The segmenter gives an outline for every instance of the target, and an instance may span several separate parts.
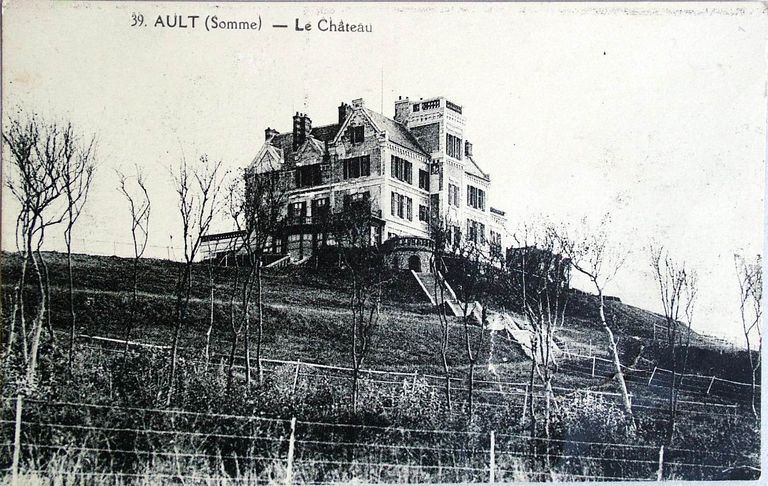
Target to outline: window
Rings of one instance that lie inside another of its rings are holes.
[[[447,227],[447,236],[446,240],[449,245],[451,244],[455,247],[459,247],[460,243],[461,235],[460,226],[452,225]]]
[[[298,188],[309,187],[322,184],[321,169],[321,164],[313,164],[304,166],[298,167],[296,171],[296,187]]]
[[[462,142],[461,138],[450,134],[446,134],[446,154],[451,157],[460,160],[462,159]]]
[[[359,193],[349,194],[344,195],[344,208],[347,209],[357,205],[361,205],[368,204],[370,199],[370,194],[367,191]]]
[[[428,222],[429,220],[429,209],[428,207],[423,205],[419,205],[419,220],[421,221]]]
[[[501,246],[501,234],[498,232],[491,230],[489,232],[490,240],[490,244],[494,246]]]
[[[392,191],[391,196],[391,214],[400,218],[412,221],[412,199],[408,197]]]
[[[343,179],[349,179],[370,176],[370,155],[365,155],[363,156],[350,158],[342,160],[343,168]]]
[[[312,201],[312,218],[313,222],[325,222],[328,220],[329,212],[329,198],[321,198]]]
[[[429,191],[430,189],[430,176],[428,172],[421,169],[419,169],[419,188],[422,189]]]
[[[412,185],[412,166],[411,162],[396,156],[392,155],[391,158],[392,174],[395,178],[408,183]]]
[[[350,127],[349,131],[350,135],[350,142],[353,144],[361,144],[364,140],[364,126],[354,126]]]
[[[288,217],[291,222],[300,224],[304,222],[304,218],[306,217],[306,204],[305,200],[300,202],[296,202],[289,204],[288,209]]]
[[[468,239],[470,242],[483,244],[485,241],[485,225],[476,221],[471,220],[467,220]]]
[[[460,206],[459,200],[460,202],[460,191],[458,186],[449,183],[448,188],[448,205],[458,207]]]
[[[412,106],[412,110],[413,112],[417,112],[420,111],[420,104],[417,103]]]
[[[470,185],[468,185],[467,198],[467,205],[476,209],[485,210],[485,193],[483,190]]]

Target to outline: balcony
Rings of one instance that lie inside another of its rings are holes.
[[[432,251],[434,247],[433,239],[420,237],[396,237],[388,240],[383,244],[390,250],[421,250]]]

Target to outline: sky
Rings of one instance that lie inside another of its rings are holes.
[[[732,255],[761,253],[763,243],[766,134],[766,14],[760,3],[608,4],[294,4],[102,2],[43,3],[8,0],[3,7],[3,105],[5,120],[17,107],[50,119],[71,120],[80,132],[97,136],[99,166],[90,200],[75,233],[75,252],[130,255],[130,220],[127,204],[117,190],[116,168],[130,173],[138,165],[147,176],[152,205],[149,256],[179,256],[180,222],[169,172],[183,154],[190,159],[204,152],[233,172],[249,164],[263,143],[265,127],[290,131],[293,112],[307,112],[316,126],[334,122],[339,103],[362,97],[368,107],[392,117],[398,95],[413,99],[443,96],[463,106],[477,162],[492,176],[491,205],[507,211],[510,231],[542,216],[564,223],[611,214],[613,243],[630,252],[628,261],[606,291],[633,305],[659,311],[659,298],[649,267],[648,244],[658,242],[700,274],[699,302],[693,328],[710,334],[739,338],[738,291]],[[206,30],[200,19],[214,15],[220,20],[261,21],[261,30]],[[2,202],[2,249],[13,250],[14,201],[4,192]],[[372,33],[320,32],[316,26],[321,18],[372,25]],[[195,29],[154,27],[157,16],[201,16]],[[62,237],[54,229],[47,248],[62,250]],[[295,20],[314,25],[311,31],[295,32]],[[132,14],[143,15],[145,25],[132,27]],[[222,216],[215,229],[231,229]]]

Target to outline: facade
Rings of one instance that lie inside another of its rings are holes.
[[[491,182],[490,176],[479,167],[473,155],[472,145],[465,137],[465,120],[462,107],[442,97],[416,101],[401,98],[395,104],[395,117],[391,119],[366,107],[362,99],[339,105],[335,123],[315,127],[309,115],[298,113],[293,116],[292,131],[282,133],[267,127],[263,145],[249,166],[248,170],[260,174],[277,171],[287,178],[289,189],[285,211],[288,223],[285,233],[273,246],[275,252],[289,254],[294,262],[307,259],[318,247],[335,244],[325,225],[329,213],[342,211],[352,204],[370,204],[372,215],[372,239],[379,244],[401,241],[399,247],[423,253],[430,243],[430,220],[441,218],[449,230],[451,240],[467,239],[480,245],[505,247],[505,213],[488,205]],[[405,255],[399,261],[409,261],[412,267],[416,262]],[[216,240],[215,235],[210,235],[209,243]]]

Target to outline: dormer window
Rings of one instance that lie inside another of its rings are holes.
[[[364,139],[364,126],[356,126],[350,127],[350,142],[353,144],[358,144],[363,143]]]

